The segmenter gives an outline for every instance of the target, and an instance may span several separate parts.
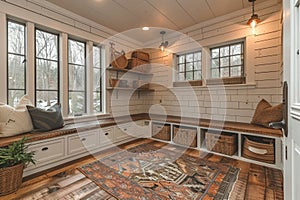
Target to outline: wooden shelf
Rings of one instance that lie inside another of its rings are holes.
[[[132,90],[139,91],[145,91],[154,92],[155,90],[154,89],[150,89],[136,88],[127,88],[123,87],[125,88],[119,87],[108,87],[105,89],[110,90],[117,90],[132,91]]]
[[[127,72],[130,73],[135,74],[148,76],[152,76],[154,74],[142,72],[133,70],[122,69],[109,67],[107,68],[106,69],[110,71],[122,72],[127,73]]]

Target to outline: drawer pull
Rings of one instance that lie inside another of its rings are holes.
[[[82,138],[81,141],[86,141],[86,138]]]
[[[127,131],[127,128],[122,129],[125,131]]]
[[[110,134],[108,132],[104,134],[106,135],[106,136]]]
[[[40,150],[45,151],[46,151],[50,148],[47,147],[45,147]]]

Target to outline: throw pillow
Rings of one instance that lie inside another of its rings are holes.
[[[33,106],[32,102],[30,100],[28,95],[24,95],[20,100],[18,104],[15,108],[15,109],[19,110],[23,110],[27,111],[26,106],[27,105]]]
[[[0,137],[7,137],[16,135],[32,131],[33,127],[30,116],[29,115],[27,110],[26,110],[24,105],[22,110],[22,105],[27,103],[23,102],[15,107],[19,107],[19,109],[18,110],[8,105],[4,104],[0,104]],[[29,105],[32,102],[28,102]]]
[[[269,127],[269,123],[272,122],[278,122],[282,120],[283,119],[282,108],[283,110],[283,105],[282,103],[278,105],[274,106],[273,106],[268,102],[264,99],[262,99],[258,104],[257,106],[251,122],[251,124],[261,125],[267,127]]]
[[[48,131],[59,128],[63,127],[64,123],[61,112],[61,106],[60,104],[56,104],[48,109],[49,110],[45,110],[38,108],[30,106],[26,106],[28,110],[31,117],[32,122],[35,130],[38,131],[45,132],[43,131]]]

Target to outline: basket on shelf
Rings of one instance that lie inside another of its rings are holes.
[[[243,157],[255,160],[262,162],[273,164],[275,163],[274,143],[274,139],[265,138],[255,137],[245,136],[244,139],[242,155]]]
[[[114,78],[110,78],[109,80],[111,88],[112,87],[118,87],[119,79]]]
[[[153,123],[152,126],[152,137],[158,139],[168,141],[172,140],[171,139],[171,132],[170,125],[162,124]]]
[[[5,195],[10,194],[18,190],[22,183],[22,180],[24,165],[25,164],[21,163],[20,164],[12,166],[13,167],[0,168],[0,196],[4,196]]]
[[[237,143],[237,134],[232,133],[222,132],[221,134],[208,130],[206,133],[206,146],[207,150],[216,152],[228,155],[234,155],[237,151],[238,148]]]
[[[186,146],[193,147],[197,147],[197,129],[193,128],[181,127],[174,127],[173,138],[173,142],[179,144]]]
[[[123,54],[119,56],[112,61],[111,65],[115,68],[124,69],[126,66],[127,68],[128,62],[128,61],[125,55],[124,56]]]
[[[132,58],[137,58],[141,60],[143,60],[147,62],[149,62],[150,58],[149,53],[148,53],[141,51],[133,51],[131,55]]]

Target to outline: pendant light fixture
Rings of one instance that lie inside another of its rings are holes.
[[[252,15],[250,19],[248,20],[247,25],[248,25],[253,28],[257,27],[256,26],[260,21],[260,20],[257,14],[255,14],[254,6],[254,2],[257,0],[247,0],[252,3]]]
[[[164,35],[167,33],[165,31],[161,31],[160,33],[162,36],[162,41],[159,47],[161,50],[162,51],[163,51],[167,48],[168,44],[168,41],[164,41]]]

